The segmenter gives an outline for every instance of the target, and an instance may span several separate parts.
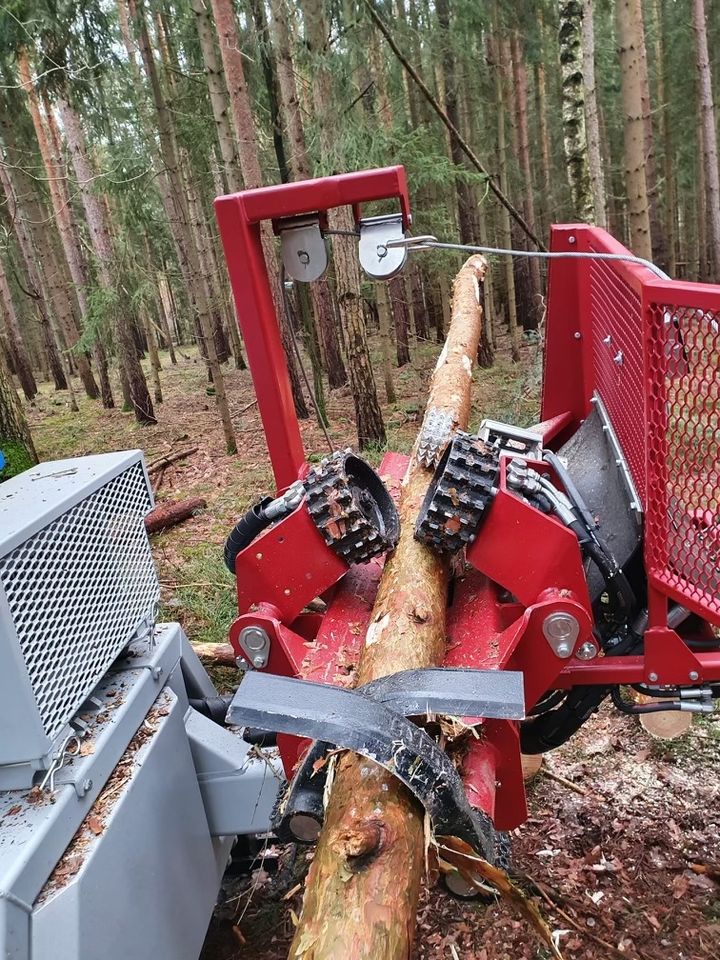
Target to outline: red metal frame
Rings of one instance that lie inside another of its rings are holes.
[[[358,221],[361,204],[390,199],[399,200],[405,230],[411,223],[409,199],[404,167],[396,166],[256,189],[216,199],[215,207],[234,297],[238,320],[242,331],[278,491],[284,489],[305,473],[305,455],[299,426],[292,399],[290,384],[274,300],[280,291],[274,291],[263,252],[263,222],[272,221],[276,230],[284,218],[313,213],[325,214],[330,208],[351,205]]]
[[[593,638],[593,617],[579,546],[573,534],[555,519],[533,509],[506,487],[503,463],[498,493],[476,540],[467,551],[468,571],[457,580],[448,613],[446,666],[523,671],[528,710],[550,689],[635,683],[682,684],[720,679],[720,652],[693,653],[681,637],[667,626],[668,601],[679,601],[712,622],[720,625],[719,597],[673,556],[669,514],[668,422],[673,415],[673,378],[687,376],[698,351],[679,357],[667,349],[667,323],[682,311],[720,318],[720,288],[658,280],[648,268],[631,263],[560,259],[550,265],[541,433],[545,443],[557,447],[570,437],[589,413],[593,392],[599,391],[618,434],[646,513],[645,555],[649,592],[649,623],[643,656],[599,656],[589,661],[557,657],[541,630],[549,612],[570,612],[581,625],[575,648]],[[263,627],[272,639],[267,671],[339,685],[351,684],[382,570],[382,560],[350,569],[328,549],[302,506],[260,536],[236,561],[239,615],[229,635],[238,656],[240,631],[251,624]],[[215,201],[236,304],[278,488],[284,489],[307,471],[299,426],[294,411],[271,285],[263,253],[262,222],[270,222],[277,233],[286,217],[326,211],[340,205],[352,205],[357,222],[361,203],[397,198],[406,228],[411,221],[404,168],[394,167],[250,191]],[[462,770],[470,802],[488,812],[500,829],[511,829],[527,817],[516,722],[481,719],[482,735],[469,745]],[[552,251],[630,253],[604,231],[581,224],[552,227]],[[715,507],[693,502],[688,516],[706,553],[720,551]],[[397,491],[408,458],[388,453],[380,469],[384,480]],[[305,741],[285,736],[278,739],[287,773],[291,774]],[[302,613],[307,603],[318,595],[328,603],[324,615]],[[536,470],[551,472],[545,463],[532,463]],[[720,397],[720,373],[713,382]],[[720,352],[720,322],[715,332]]]

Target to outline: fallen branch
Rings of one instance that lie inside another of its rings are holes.
[[[572,781],[543,767],[539,770],[540,774],[581,796],[587,796],[587,791]]]
[[[180,523],[192,517],[199,511],[207,507],[207,502],[201,498],[192,498],[187,500],[163,503],[150,512],[145,519],[145,526],[148,533],[155,533]]]
[[[404,786],[381,767],[350,752],[338,757],[324,824],[307,880],[302,912],[289,955],[292,960],[329,960],[342,956],[354,960],[407,960],[414,935],[416,910],[425,863],[424,813]],[[397,548],[386,561],[357,670],[358,685],[399,671],[439,665],[444,660],[446,640],[445,620],[450,571],[448,562],[413,537],[417,515],[434,471],[422,465],[418,457],[422,428],[403,482],[400,503],[401,534]],[[452,317],[446,344],[433,376],[426,413],[441,411],[447,415],[449,442],[452,429],[466,429],[470,412],[471,374],[481,331],[482,315],[477,286],[485,278],[485,259],[475,255],[462,268],[454,281]]]
[[[187,457],[198,451],[198,446],[184,451],[160,457],[147,466],[149,475],[159,470],[165,469],[170,465]]]
[[[625,951],[621,950],[613,944],[594,934],[559,906],[548,894],[541,883],[524,873],[524,878],[536,889],[549,908],[579,933],[609,951],[615,956],[628,960],[633,960],[632,956]],[[637,953],[638,960],[644,960],[644,955]]]

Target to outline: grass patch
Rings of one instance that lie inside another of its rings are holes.
[[[187,549],[181,565],[163,563],[167,571],[162,581],[163,594],[170,593],[170,597],[161,604],[160,619],[179,620],[191,640],[201,642],[221,643],[227,641],[228,628],[238,614],[234,580],[223,563],[221,547],[213,542],[199,548]]]

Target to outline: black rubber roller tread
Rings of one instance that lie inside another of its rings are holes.
[[[307,498],[308,513],[329,547],[349,564],[365,563],[395,547],[399,534],[399,517],[393,500],[377,474],[365,461],[349,451],[334,453],[311,470],[304,482]]]
[[[458,432],[454,437],[436,471],[432,482],[420,510],[414,536],[439,552],[450,555],[455,554],[473,541],[494,497],[499,475],[499,455],[480,439],[469,434]]]

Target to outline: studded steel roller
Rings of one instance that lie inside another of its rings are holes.
[[[459,431],[454,437],[438,467],[420,510],[415,533],[416,538],[445,554],[454,554],[473,541],[493,498],[499,471],[498,453],[477,437]]]
[[[334,453],[311,470],[304,482],[307,498],[308,513],[329,547],[350,564],[364,563],[396,546],[399,535],[399,516],[393,500],[376,472],[360,457],[348,450]]]

